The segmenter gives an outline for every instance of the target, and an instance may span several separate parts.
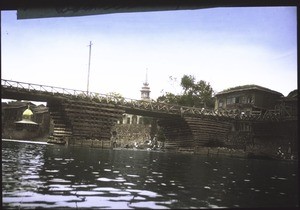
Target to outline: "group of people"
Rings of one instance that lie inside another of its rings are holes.
[[[133,145],[131,144],[130,143],[125,145],[124,148],[132,148],[143,149],[154,150],[162,148],[162,143],[161,145],[158,141],[157,135],[155,135],[152,140],[150,139],[142,143],[134,142]],[[111,138],[112,146],[114,148],[122,146],[118,144],[118,138],[116,134],[117,133],[113,133],[113,134]]]
[[[276,154],[277,158],[284,159],[289,159],[293,160],[295,158],[293,154],[292,155],[291,144],[289,141],[287,152],[288,153],[284,154],[281,147],[278,147],[277,153]]]
[[[139,145],[136,141],[134,144],[134,148],[145,148],[150,150],[154,150],[160,147],[159,146],[157,139],[157,136],[155,135],[151,141],[151,139],[146,141],[145,142],[143,145]]]

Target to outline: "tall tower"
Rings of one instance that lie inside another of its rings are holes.
[[[150,89],[147,76],[147,70],[146,73],[146,79],[144,83],[142,84],[144,85],[140,91],[141,91],[141,99],[144,100],[150,100],[150,91],[151,93]]]

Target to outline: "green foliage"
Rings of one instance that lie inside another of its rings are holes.
[[[193,88],[195,85],[195,77],[190,75],[189,76],[185,75],[181,78],[181,84],[180,84],[184,90],[184,93],[189,95],[193,93]]]
[[[169,103],[172,104],[176,104],[184,106],[205,107],[212,108],[214,107],[213,92],[213,90],[209,83],[205,81],[201,80],[197,82],[196,81],[195,77],[191,75],[185,75],[181,78],[181,82],[180,84],[183,89],[183,94],[181,95],[175,95],[172,93],[168,93],[168,92],[164,95],[159,97],[157,100],[159,102]]]
[[[172,93],[167,92],[166,94],[157,98],[157,102],[172,104],[178,104],[179,97],[175,95]]]

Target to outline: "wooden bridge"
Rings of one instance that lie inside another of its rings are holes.
[[[162,127],[167,140],[165,145],[171,147],[175,145],[179,147],[192,147],[205,145],[210,140],[218,140],[223,141],[232,127],[232,123],[237,120],[241,121],[278,121],[282,118],[280,112],[253,113],[249,115],[229,113],[225,114],[219,114],[213,110],[201,108],[189,107],[149,101],[137,100],[97,93],[58,87],[14,81],[1,79],[1,97],[7,99],[38,101],[47,102],[52,120],[54,124],[54,130],[53,137],[59,139],[67,138],[72,141],[80,139],[97,139],[110,141],[112,128],[122,116],[125,113],[157,118],[160,126]]]

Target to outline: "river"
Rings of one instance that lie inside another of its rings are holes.
[[[243,208],[264,207],[299,207],[298,180],[298,163],[285,161],[243,159],[227,157],[210,157],[198,155],[163,152],[131,150],[107,150],[94,148],[66,146],[20,142],[2,141],[2,191],[3,207],[12,209],[19,208],[23,209],[44,208],[91,208],[124,209],[144,208],[157,209],[190,208],[216,208],[223,207],[230,208],[239,207]]]

